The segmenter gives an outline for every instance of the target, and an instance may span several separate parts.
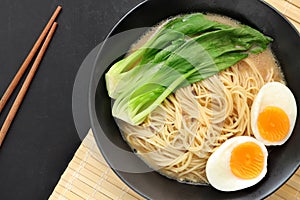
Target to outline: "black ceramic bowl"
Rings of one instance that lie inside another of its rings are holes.
[[[104,43],[95,62],[94,70],[91,78],[89,96],[89,108],[93,131],[100,149],[106,160],[115,172],[123,181],[144,197],[152,199],[261,199],[269,195],[281,186],[296,170],[299,166],[300,160],[300,153],[299,149],[300,141],[300,124],[298,119],[291,138],[284,145],[275,148],[269,153],[268,170],[266,177],[256,185],[247,189],[227,193],[218,191],[210,186],[197,186],[180,183],[162,176],[155,172],[148,169],[146,165],[136,156],[132,154],[130,148],[122,138],[117,126],[111,114],[111,101],[107,93],[105,84],[104,75],[115,58],[120,55],[130,47],[145,31],[144,27],[150,27],[156,24],[162,20],[175,15],[194,12],[202,12],[215,13],[231,17],[255,28],[272,37],[274,41],[271,46],[281,65],[288,84],[298,103],[300,98],[300,61],[299,57],[300,49],[300,39],[299,35],[286,19],[269,6],[262,2],[257,0],[150,0],[142,3],[131,11],[116,25],[108,36],[108,38],[127,30],[136,29],[123,37],[116,36],[113,40],[109,39]]]

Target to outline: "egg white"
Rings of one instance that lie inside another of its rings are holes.
[[[271,82],[264,85],[260,90],[254,100],[251,110],[251,128],[256,139],[262,142],[267,146],[272,145],[280,145],[286,142],[291,135],[294,127],[297,115],[297,108],[296,101],[293,94],[288,87],[281,83],[277,82]],[[282,109],[287,115],[289,119],[290,123],[290,128],[288,133],[286,137],[282,140],[277,142],[273,142],[266,140],[262,138],[259,132],[257,124],[257,120],[259,115],[267,106],[274,106]]]
[[[237,136],[226,141],[210,156],[207,162],[206,167],[206,175],[209,182],[213,187],[219,190],[224,191],[235,191],[243,189],[254,185],[260,181],[266,175],[267,171],[267,161],[268,153],[265,145],[254,138],[247,136]],[[231,153],[234,148],[239,145],[246,142],[253,142],[260,146],[262,150],[264,156],[264,160],[263,169],[259,176],[255,178],[251,179],[243,179],[235,176],[232,172],[230,167],[230,163]]]

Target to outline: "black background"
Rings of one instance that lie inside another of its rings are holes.
[[[98,44],[102,41],[117,21],[128,11],[143,0],[19,0],[0,0],[0,97],[12,79],[55,9],[58,5],[62,5],[63,9],[58,19],[59,26],[23,102],[0,150],[0,199],[47,199],[52,192],[59,179],[81,142],[75,128],[72,115],[72,90],[77,71],[87,54]],[[0,116],[0,126],[1,126],[20,87],[20,84]]]

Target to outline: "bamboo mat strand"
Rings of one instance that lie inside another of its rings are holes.
[[[51,200],[141,200],[143,198],[131,189],[120,180],[110,168],[105,161],[96,144],[92,131],[89,132],[72,159],[67,168],[61,177],[53,192],[49,198]],[[300,0],[264,0],[269,4],[286,16],[289,21],[300,31]],[[298,169],[296,173],[280,188],[273,194],[266,199],[268,200],[300,200],[300,169]]]

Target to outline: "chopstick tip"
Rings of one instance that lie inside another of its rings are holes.
[[[58,25],[57,21],[56,23],[55,21],[52,25],[52,28],[55,29]]]
[[[55,11],[55,12],[57,15],[61,12],[62,8],[62,6],[58,5]]]

